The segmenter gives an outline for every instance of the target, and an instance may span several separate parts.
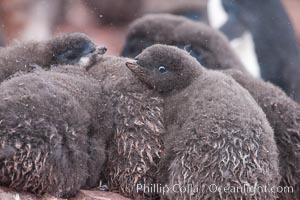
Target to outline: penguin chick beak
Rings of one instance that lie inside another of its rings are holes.
[[[135,60],[130,60],[125,63],[126,67],[134,73],[138,78],[143,79],[144,79],[145,75],[146,77],[148,73],[149,74],[148,70],[142,66],[137,63],[139,61]]]
[[[98,46],[96,49],[96,53],[100,55],[104,55],[107,51],[107,48],[104,46]]]
[[[138,65],[136,60],[132,60],[128,61],[125,63],[126,67],[130,69],[131,71],[135,71],[135,69],[139,68],[139,65]]]

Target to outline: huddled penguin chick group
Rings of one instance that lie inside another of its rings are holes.
[[[221,188],[229,185],[238,187],[243,185],[250,186],[264,185],[270,188],[278,185],[280,178],[278,167],[278,153],[272,129],[268,122],[264,113],[246,89],[241,86],[233,79],[220,72],[206,70],[192,57],[186,52],[175,47],[160,45],[154,45],[144,50],[136,59],[136,62],[127,63],[127,67],[141,80],[155,90],[161,93],[164,98],[164,111],[167,134],[164,139],[165,149],[164,155],[161,159],[161,182],[171,187],[177,184],[187,187],[191,184],[202,192],[188,192],[178,193],[171,191],[167,195],[167,199],[249,199],[253,198],[260,199],[276,199],[276,193],[258,193],[252,194],[240,192],[230,193],[221,190],[216,193],[210,192],[207,187],[214,184]]]
[[[96,50],[96,46],[85,34],[79,33],[71,33],[56,37],[48,41],[42,42],[35,42],[35,41],[23,43],[17,43],[0,49],[0,82],[1,82],[18,72],[31,72],[34,66],[41,66],[42,68],[49,69],[51,65],[66,65],[68,64],[73,65],[79,62],[79,59],[91,53]]]
[[[234,52],[225,36],[207,25],[182,17],[169,14],[152,14],[138,19],[130,25],[122,55],[132,58],[103,56],[107,49],[103,47],[97,47],[85,34],[73,33],[59,36],[45,42],[31,42],[15,44],[0,49],[0,185],[10,187],[19,191],[27,191],[38,194],[49,193],[57,197],[69,198],[75,196],[80,189],[98,188],[99,182],[108,184],[109,189],[134,199],[266,199],[300,199],[300,107],[278,87],[252,77]],[[190,190],[182,191],[170,190],[166,193],[157,193],[146,189],[156,184],[165,185],[172,189],[175,185]],[[274,188],[278,186],[293,187],[293,193],[284,193],[253,191],[256,187]],[[250,190],[225,191],[227,186],[233,189],[246,188]],[[210,188],[213,184],[218,191],[212,192]],[[223,0],[223,6],[229,5]],[[193,11],[186,16],[194,15]]]
[[[105,148],[110,132],[106,132],[113,125],[103,122],[102,118],[112,106],[108,104],[107,95],[101,92],[101,87],[96,79],[88,78],[85,70],[76,66],[60,65],[48,71],[39,70],[23,75],[17,75],[13,78],[2,82],[0,86],[0,161],[0,185],[8,186],[19,191],[28,191],[39,194],[47,192],[58,197],[67,197],[74,196],[82,187],[96,187],[99,181],[101,169],[106,159]],[[64,56],[64,62],[72,62],[81,58],[86,52],[86,47],[62,45],[65,40],[53,40],[51,48],[67,48],[63,52],[72,57]],[[86,37],[76,35],[64,37],[71,40],[72,36],[80,44],[89,44],[92,42]],[[24,47],[15,48],[17,54],[24,51]],[[94,53],[99,54],[105,53],[105,47],[101,52],[94,48]],[[48,56],[39,54],[41,61]]]
[[[163,99],[154,91],[148,90],[125,66],[127,58],[107,57],[98,59],[97,63],[85,63],[93,66],[80,67],[82,57],[94,59],[95,54],[103,54],[107,49],[94,47],[90,56],[85,52],[87,48],[72,48],[67,46],[68,50],[54,58],[58,63],[80,62],[73,65],[56,65],[47,70],[41,69],[25,74],[18,74],[0,84],[0,113],[1,117],[0,132],[1,149],[0,154],[0,184],[22,191],[28,191],[39,194],[47,192],[58,197],[72,197],[82,188],[97,187],[101,174],[105,171],[105,177],[108,181],[111,189],[135,198],[153,198],[150,196],[155,194],[147,194],[143,191],[136,191],[136,184],[155,184],[158,163],[163,148],[161,138],[165,131],[163,124]],[[81,37],[80,43],[90,44],[89,39]],[[103,163],[107,163],[106,170]],[[61,48],[66,48],[56,43]]]

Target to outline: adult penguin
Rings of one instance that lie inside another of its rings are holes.
[[[268,0],[264,1],[254,0],[250,1],[246,0],[209,0],[208,5],[208,12],[210,24],[214,27],[220,29],[231,41],[243,37],[248,43],[248,47],[254,48],[259,68],[260,75],[263,79],[271,82],[280,87],[289,95],[299,102],[300,98],[300,52],[292,24],[280,0]],[[217,18],[215,17],[214,13],[223,13],[223,17]],[[242,56],[243,60],[250,56]],[[214,8],[219,8],[224,11],[217,10]]]

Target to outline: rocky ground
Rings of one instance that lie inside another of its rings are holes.
[[[94,191],[81,190],[75,198],[69,199],[70,200],[131,200],[118,194],[110,192]],[[42,197],[37,197],[34,195],[27,193],[18,193],[7,188],[1,187],[0,188],[0,199],[3,200],[66,200],[54,197],[50,195],[45,195]]]

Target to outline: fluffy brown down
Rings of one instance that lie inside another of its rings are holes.
[[[280,184],[281,186],[294,187],[294,191],[292,195],[287,192],[280,194],[280,198],[287,199],[291,198],[295,199],[299,199],[300,184],[299,177],[300,155],[299,151],[300,147],[300,134],[299,132],[300,128],[298,123],[300,116],[299,105],[281,91],[281,89],[269,83],[255,79],[245,74],[230,70],[227,74],[228,75],[232,74],[234,79],[246,89],[247,89],[265,113],[270,124],[274,131],[276,143],[278,147],[279,153],[280,173],[283,178]],[[210,34],[204,35],[203,39],[199,33],[198,37],[193,37],[197,44],[194,48],[202,49],[202,55],[206,55],[202,62],[204,67],[211,69],[230,69],[243,68],[242,64],[234,54],[227,41],[216,30],[211,30]],[[150,37],[162,36],[155,39],[158,41],[163,41],[165,30],[164,32],[164,27],[151,25],[156,23],[161,25],[161,21],[157,22],[154,18],[157,16],[149,16],[140,21],[138,20],[132,24],[127,41],[128,42],[137,36],[139,32],[142,37],[148,27],[157,27],[157,29],[149,29],[154,31],[147,36]],[[183,31],[177,31],[176,33],[181,39],[189,40],[195,30],[191,27],[187,29],[188,25],[181,25]],[[216,42],[214,46],[209,42],[202,42],[207,37],[211,37],[206,40],[209,41],[223,41],[218,43],[223,43],[223,47],[220,47]],[[168,24],[172,24],[178,17],[173,17],[169,16]],[[219,67],[217,68],[208,63],[217,63]],[[207,29],[203,26],[203,33]],[[165,29],[169,29],[167,25]],[[164,20],[167,20],[167,15]]]
[[[0,166],[0,184],[21,191],[27,191],[39,194],[47,192],[58,197],[67,197],[74,196],[79,189],[98,186],[102,166],[106,160],[105,149],[107,141],[112,132],[112,125],[110,121],[101,121],[111,106],[104,91],[101,90],[101,85],[94,79],[88,76],[86,69],[97,60],[101,59],[100,54],[105,54],[106,48],[98,48],[83,34],[75,33],[61,36],[47,42],[47,47],[52,48],[52,63],[74,63],[74,65],[54,66],[48,71],[44,70],[35,63],[35,69],[31,74],[18,70],[19,65],[15,67],[18,72],[9,79],[1,83],[0,88]],[[14,48],[14,55],[9,55],[11,60],[13,56],[29,61],[40,61],[47,60],[47,54],[33,54],[27,58],[22,54],[28,44],[24,44]],[[3,48],[2,53],[7,54],[12,51],[13,47]],[[13,61],[6,58],[3,63],[14,66]],[[80,63],[82,56],[86,59],[85,63]],[[44,43],[35,43],[41,47]],[[42,56],[37,58],[34,56]]]
[[[0,101],[1,128],[0,135],[1,147],[0,184],[20,190],[24,190],[40,194],[47,192],[58,197],[73,197],[80,188],[97,187],[102,166],[106,160],[105,149],[108,148],[108,158],[105,172],[111,189],[136,199],[155,198],[155,194],[148,194],[143,191],[136,191],[136,184],[141,183],[151,184],[155,182],[159,158],[162,151],[161,137],[165,131],[163,126],[162,105],[163,101],[155,92],[150,90],[136,78],[132,74],[125,66],[126,58],[105,57],[86,71],[76,66],[59,66],[48,71],[38,70],[32,73],[14,77],[2,83],[0,93],[3,97]]]
[[[113,105],[112,108],[114,115],[113,119],[114,123],[114,135],[108,147],[108,159],[105,173],[109,186],[111,190],[120,192],[124,195],[136,199],[155,199],[157,194],[144,192],[143,190],[137,191],[137,184],[154,184],[156,181],[156,176],[158,168],[158,163],[163,150],[162,137],[165,132],[163,124],[163,100],[155,91],[151,90],[137,79],[124,65],[130,59],[113,57],[106,57],[87,72],[100,81],[104,89],[111,92],[110,101]]]
[[[206,70],[192,57],[186,52],[177,48],[163,45],[154,45],[143,51],[137,58],[137,64],[133,63],[127,65],[138,78],[162,94],[164,98],[165,122],[168,134],[164,139],[165,151],[161,159],[160,184],[165,184],[170,188],[177,184],[185,188],[192,186],[193,191],[179,192],[169,191],[163,199],[261,199],[275,199],[277,194],[260,192],[249,193],[245,192],[227,192],[221,189],[221,192],[209,192],[209,186],[214,184],[218,187],[260,186],[273,187],[278,185],[280,180],[278,169],[278,155],[273,133],[264,113],[249,93],[233,79],[220,72]]]
[[[71,33],[59,36],[44,42],[35,42],[35,41],[23,43],[15,43],[3,48],[0,48],[0,82],[1,82],[18,72],[30,72],[35,65],[40,66],[46,69],[49,69],[51,65],[68,64],[74,64],[78,63],[79,59],[84,56],[92,52],[96,49],[96,45],[84,34],[80,33]]]
[[[282,177],[280,185],[284,188],[284,192],[279,193],[280,199],[287,200],[298,200],[300,197],[300,169],[299,171],[300,163],[300,109],[299,104],[290,98],[278,87],[270,83],[259,80],[246,75],[234,70],[226,70],[225,73],[231,76],[249,92],[261,107],[265,113],[270,124],[274,130],[275,138],[279,152],[279,159],[280,173]]]
[[[107,123],[104,118],[109,116],[110,106],[106,93],[102,91],[99,83],[85,74],[76,67],[70,66],[65,67],[59,66],[63,69],[47,71],[40,70],[33,73],[18,76],[3,82],[0,86],[0,128],[0,184],[21,191],[27,191],[38,194],[49,193],[57,197],[72,197],[82,188],[98,187],[100,173],[103,165],[106,160],[105,150],[106,144],[111,133],[112,124]],[[68,72],[60,72],[64,69]]]

